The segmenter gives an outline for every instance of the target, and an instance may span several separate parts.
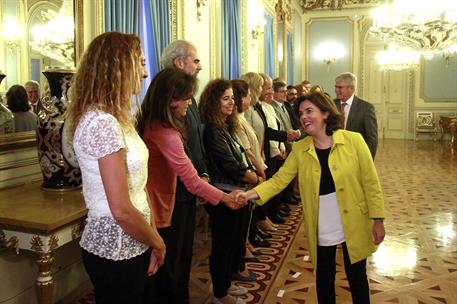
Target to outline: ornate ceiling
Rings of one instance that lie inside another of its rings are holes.
[[[333,10],[347,8],[352,8],[364,6],[369,5],[371,6],[379,4],[384,1],[380,0],[296,0],[300,7],[302,7],[304,13],[311,10],[318,9],[324,9]]]

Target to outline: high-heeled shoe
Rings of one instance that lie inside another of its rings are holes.
[[[280,227],[278,226],[280,225],[273,223],[268,217],[264,220],[272,226],[276,228]]]
[[[248,271],[248,275],[243,275],[240,273],[236,273],[232,275],[232,279],[235,280],[246,282],[252,282],[256,280],[257,279],[257,275],[256,273],[252,271]]]
[[[259,259],[255,256],[251,256],[253,257],[244,257],[244,261],[247,262],[259,262]]]
[[[213,295],[211,301],[212,304],[223,304],[223,302],[221,301]],[[246,302],[239,298],[236,298],[236,300],[235,304],[247,304]]]
[[[256,247],[270,247],[271,245],[272,244],[268,241],[263,239],[259,236],[257,235],[252,236],[254,237],[250,237],[250,243]]]
[[[257,225],[259,228],[267,232],[273,231],[277,231],[277,228],[272,225],[266,220],[262,220],[258,222]]]
[[[231,285],[235,287],[236,288],[231,289],[230,287],[228,291],[227,291],[229,295],[234,296],[240,296],[244,295],[248,293],[248,291],[245,287],[236,285]]]

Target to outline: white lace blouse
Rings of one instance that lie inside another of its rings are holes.
[[[149,224],[150,220],[150,211],[145,190],[147,178],[147,169],[148,151],[142,140],[134,130],[128,131],[122,129],[116,118],[109,114],[95,110],[86,112],[81,119],[75,131],[73,143],[78,162],[81,169],[83,184],[83,193],[88,213],[87,221],[80,242],[81,247],[91,253],[101,257],[113,260],[119,260],[128,259],[141,254],[147,250],[148,246],[134,239],[121,228],[111,214],[99,170],[98,159],[125,148],[128,184],[130,198],[133,204],[143,215]]]

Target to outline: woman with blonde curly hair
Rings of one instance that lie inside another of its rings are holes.
[[[88,213],[86,224],[80,242],[82,249],[83,262],[93,284],[97,303],[143,303],[145,276],[154,274],[163,262],[165,251],[165,245],[156,228],[146,191],[148,150],[136,131],[131,113],[133,95],[140,92],[142,78],[146,72],[144,68],[144,58],[138,36],[109,31],[95,38],[90,44],[81,61],[72,86],[72,100],[69,113],[70,131],[73,136],[74,149],[80,166],[83,180],[83,193]]]

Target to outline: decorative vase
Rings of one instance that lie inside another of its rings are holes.
[[[38,156],[41,169],[43,176],[43,183],[41,187],[43,190],[56,191],[64,191],[78,189],[81,185],[81,174],[72,145],[67,134],[67,129],[65,126],[66,112],[68,104],[67,93],[75,70],[55,68],[50,68],[43,72],[49,83],[49,88],[41,101],[43,107],[38,114],[37,141],[38,147]]]
[[[0,96],[0,134],[4,134],[13,133],[15,132],[14,117],[13,113],[9,110],[5,104],[4,104],[2,96]],[[0,85],[2,81],[2,80],[7,76],[0,71]]]

